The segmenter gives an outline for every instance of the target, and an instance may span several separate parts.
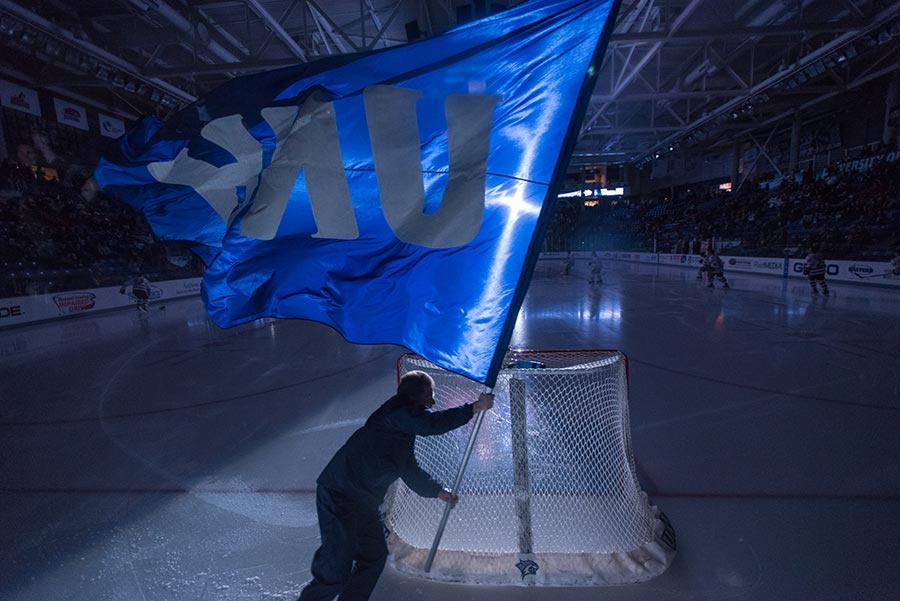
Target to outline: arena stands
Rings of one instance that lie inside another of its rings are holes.
[[[13,161],[3,165],[0,187],[0,259],[0,298],[118,285],[134,274],[144,274],[152,281],[196,277],[202,267],[181,244],[156,242],[145,219],[127,205],[100,192],[91,178],[74,178],[66,185],[58,176],[46,180],[40,169],[32,170]]]
[[[683,253],[698,252],[700,240],[712,240],[731,255],[766,256],[802,256],[808,243],[815,242],[833,259],[889,260],[900,241],[897,225],[900,221],[900,159],[890,162],[876,162],[866,171],[840,171],[835,164],[818,178],[812,177],[785,178],[776,186],[749,182],[736,191],[686,190],[672,197],[651,201],[606,199],[594,208],[561,203],[545,243],[545,251],[581,250],[623,250]]]

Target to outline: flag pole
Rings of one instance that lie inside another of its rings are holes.
[[[614,28],[621,0],[612,0],[612,6],[598,38],[590,65],[583,79],[582,84],[554,170],[523,265],[496,348],[506,350],[512,337],[519,311],[524,301],[540,252],[541,242],[552,219],[554,201],[565,180],[567,167],[575,147],[584,117],[592,96],[608,42]],[[496,352],[488,372],[487,382],[493,382],[501,368],[506,352]]]
[[[476,439],[480,430],[486,411],[480,411],[477,416],[474,426],[471,432],[461,463],[459,467],[452,487],[450,490],[451,494],[455,494],[460,488],[474,445]],[[450,503],[446,503],[441,520],[430,550],[424,565],[424,572],[429,573],[431,569],[435,555],[444,531],[452,508]],[[491,394],[492,387],[485,387],[485,393]]]
[[[536,242],[542,238],[551,218],[553,204],[550,200],[562,186],[566,173],[566,167],[571,157],[586,110],[596,83],[605,50],[615,24],[615,18],[622,0],[612,0],[612,7],[595,46],[590,66],[584,77],[575,107],[571,116],[568,128],[538,220],[526,257],[522,272],[516,287],[506,320],[495,348],[507,348],[521,306],[531,279],[531,274],[538,259],[540,244]],[[480,412],[472,432],[451,493],[459,489],[476,437],[481,426],[484,412]],[[451,509],[448,503],[424,566],[425,573],[429,573]],[[486,391],[490,392],[501,368],[505,353],[495,352],[486,381],[491,383],[491,387],[486,387]]]

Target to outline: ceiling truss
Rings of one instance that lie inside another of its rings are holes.
[[[642,163],[679,147],[714,148],[740,143],[755,144],[771,126],[800,114],[812,118],[839,105],[849,94],[895,74],[900,62],[900,3],[888,0],[624,0],[572,159],[572,166],[611,163]],[[457,25],[463,16],[504,10],[519,0],[497,0],[473,4],[473,0],[46,0],[39,2],[0,0],[0,42],[4,47],[2,73],[36,85],[66,89],[130,118],[154,112],[163,117],[234,77],[341,54],[395,46],[417,38],[436,35]]]

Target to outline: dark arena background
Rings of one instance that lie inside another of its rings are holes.
[[[514,585],[447,582],[387,566],[373,600],[746,601],[895,601],[900,598],[900,93],[900,3],[881,0],[623,0],[554,204],[509,347],[537,351],[615,349],[627,357],[627,372],[617,393],[625,469],[636,483],[634,502],[662,509],[673,530],[671,564],[644,581],[627,584],[586,579],[563,586]],[[310,561],[319,543],[315,500],[316,478],[334,452],[396,388],[397,361],[407,350],[391,344],[352,344],[324,324],[269,317],[223,330],[209,320],[200,293],[205,264],[187,241],[158,240],[143,214],[97,186],[93,170],[118,139],[147,115],[165,121],[220,86],[242,76],[416,43],[486,18],[500,19],[520,2],[497,0],[0,0],[0,599],[12,601],[292,600],[310,579]],[[583,426],[588,442],[568,449],[600,462],[592,437],[607,415],[585,425],[569,397],[542,405],[540,417],[560,428]],[[490,548],[506,517],[486,499],[468,496],[480,530],[465,534]],[[494,426],[474,449],[474,464],[487,473],[509,452],[510,440]],[[535,477],[557,491],[572,488],[575,461],[562,454]],[[552,507],[543,507],[533,532],[556,531]],[[412,522],[413,538],[430,538],[438,524]],[[810,288],[817,253],[827,287]],[[583,554],[606,548],[587,531]],[[706,260],[712,250],[721,258],[720,279]],[[558,506],[599,507],[572,497]],[[467,527],[451,513],[450,529]]]

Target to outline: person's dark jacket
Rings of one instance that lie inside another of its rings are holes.
[[[422,497],[436,497],[443,488],[419,466],[414,455],[415,435],[440,435],[466,424],[473,416],[472,405],[466,405],[442,411],[431,412],[421,406],[416,406],[406,397],[396,395],[387,401],[369,417],[364,426],[357,430],[335,455],[317,479],[318,484],[360,502],[377,506],[381,504],[389,486],[398,478],[402,478],[408,487]]]

